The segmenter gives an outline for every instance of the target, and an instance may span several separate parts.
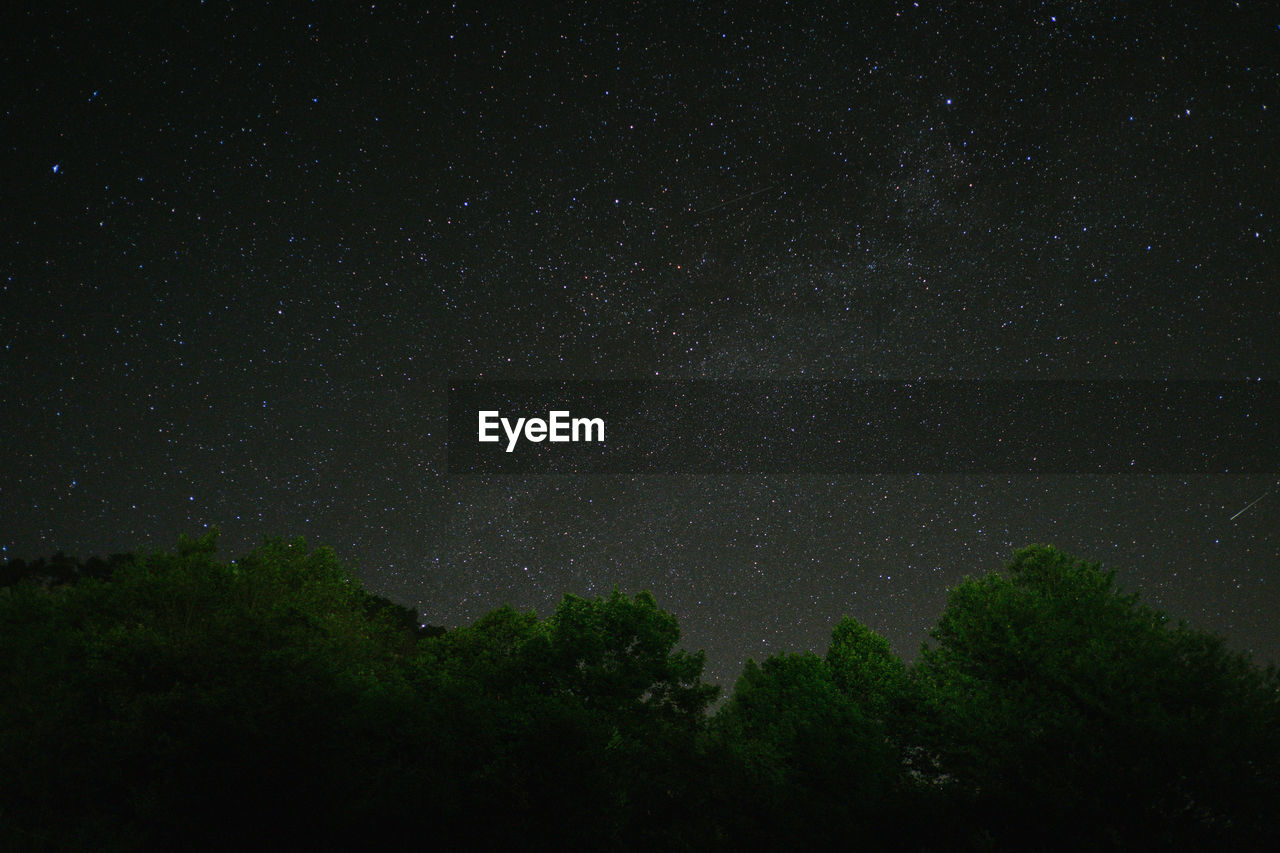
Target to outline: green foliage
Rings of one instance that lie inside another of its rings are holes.
[[[713,726],[714,737],[738,781],[725,808],[735,814],[729,833],[737,844],[804,847],[837,844],[854,834],[868,842],[884,828],[876,819],[887,809],[899,762],[880,716],[888,709],[902,680],[903,667],[882,638],[848,618],[837,625],[826,660],[810,653],[774,656],[759,665],[749,660],[729,702],[717,713]]]
[[[835,627],[826,659],[827,666],[835,683],[842,693],[871,717],[882,718],[888,715],[894,702],[902,691],[906,670],[902,660],[892,653],[887,640],[853,619],[845,618]]]
[[[478,832],[488,843],[518,843],[522,848],[588,844],[639,845],[644,838],[662,847],[702,819],[690,805],[696,739],[718,688],[700,682],[703,657],[674,648],[680,636],[675,619],[644,592],[631,599],[616,590],[606,599],[589,600],[568,594],[545,622],[507,607],[492,612],[474,624],[422,642],[415,665],[426,694],[449,697],[440,706],[442,725],[451,727],[450,742],[464,746],[448,758],[463,779],[464,800],[449,820],[501,810],[506,819],[498,823],[461,820],[453,831],[474,844]]]
[[[859,846],[871,849],[1268,849],[1280,809],[1280,678],[1205,633],[1174,624],[1117,588],[1114,574],[1044,546],[1019,550],[1005,571],[967,580],[953,591],[927,646],[908,668],[874,632],[848,618],[836,625],[825,658],[807,652],[748,662],[729,699],[709,716],[718,689],[702,682],[703,655],[680,650],[678,622],[647,593],[590,599],[567,595],[547,619],[504,607],[455,630],[422,629],[414,612],[363,590],[330,549],[273,539],[235,562],[218,558],[215,532],[163,551],[82,563],[65,557],[14,566],[0,595],[0,843],[4,849],[360,849],[431,841],[447,849],[787,849]]]
[[[328,549],[309,550],[301,540],[269,542],[236,564],[220,563],[213,535],[180,541],[177,553],[146,553],[116,566],[109,582],[90,578],[48,591],[27,583],[0,600],[0,680],[15,699],[0,710],[0,809],[18,837],[51,837],[97,850],[200,846],[201,837],[232,842],[261,818],[267,835],[306,837],[334,828],[312,812],[315,798],[341,800],[353,793],[340,775],[314,772],[343,748],[359,748],[359,734],[348,725],[352,708],[377,706],[400,687],[396,663],[404,644],[403,630],[385,618],[368,618],[365,596]]]
[[[932,636],[937,645],[923,649],[914,673],[923,701],[918,741],[936,761],[937,779],[970,804],[971,814],[988,834],[1017,846],[1050,846],[1063,837],[1098,846],[1250,845],[1260,843],[1267,818],[1263,803],[1276,806],[1277,684],[1274,672],[1261,673],[1243,656],[1228,652],[1219,640],[1181,626],[1171,627],[1164,616],[1116,589],[1114,574],[1049,547],[1035,546],[1018,551],[1005,574],[967,580],[953,592]]]
[[[673,725],[694,725],[718,692],[716,688],[699,682],[704,664],[704,654],[673,649],[680,636],[675,617],[659,609],[651,593],[641,592],[632,601],[615,589],[607,599],[594,602],[566,594],[545,629],[552,665],[563,675],[565,687],[589,706],[619,717],[634,713],[644,717],[658,717]]]

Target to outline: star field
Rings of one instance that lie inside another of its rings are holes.
[[[424,621],[453,626],[507,602],[546,614],[564,592],[652,589],[720,679],[733,678],[746,656],[824,647],[831,625],[845,613],[864,621],[910,657],[960,577],[998,567],[1016,546],[1044,541],[1112,567],[1151,602],[1276,661],[1280,496],[1227,520],[1275,481],[1270,476],[454,477],[444,469],[445,393],[449,379],[1275,379],[1280,357],[1276,288],[1279,139],[1275,8],[1247,2],[1202,13],[1176,4],[1018,3],[997,11],[932,3],[800,4],[759,12],[724,4],[429,5],[241,6],[209,2],[172,9],[34,8],[6,16],[2,68],[5,251],[0,258],[0,558],[128,550],[218,523],[233,554],[269,535],[304,535],[352,562],[371,589],[419,609]]]

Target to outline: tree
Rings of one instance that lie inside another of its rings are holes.
[[[1261,846],[1277,808],[1277,687],[1275,671],[1260,672],[1245,656],[1228,651],[1218,638],[1177,625],[1116,588],[1114,574],[1049,547],[1034,546],[1018,551],[1004,573],[964,581],[953,593],[913,671],[924,702],[919,741],[938,762],[936,780],[968,803],[978,827],[1006,845],[1043,849],[1062,845],[1108,847]]]
[[[630,599],[615,589],[608,598],[592,601],[566,594],[545,629],[550,658],[565,687],[591,707],[598,708],[621,722],[633,714],[674,725],[697,726],[707,706],[716,696],[719,688],[700,682],[706,655],[677,649],[680,633],[675,617],[657,607],[653,594],[643,591]]]
[[[414,612],[364,591],[331,550],[272,539],[237,561],[218,557],[215,534],[179,541],[177,549],[85,564],[62,556],[57,572],[20,566],[0,600],[0,847],[114,850],[392,846],[429,837],[445,847],[543,849],[716,849],[863,846],[875,849],[1268,849],[1280,809],[1280,677],[1210,635],[1170,621],[1117,589],[1114,574],[1042,545],[1018,551],[1005,571],[966,581],[953,591],[921,657],[907,669],[880,636],[849,618],[836,625],[827,655],[793,654],[748,663],[727,703],[707,722],[716,688],[702,682],[703,656],[679,649],[679,624],[648,594],[564,598],[548,619],[503,606],[466,627],[423,631]]]
[[[559,849],[564,847],[667,848],[706,818],[696,807],[697,739],[705,722],[705,710],[719,689],[701,681],[703,655],[678,649],[679,631],[675,617],[659,608],[651,594],[642,591],[632,599],[616,590],[607,598],[591,600],[567,594],[547,620],[504,606],[470,625],[421,642],[415,664],[423,695],[437,710],[444,731],[442,759],[459,769],[463,801],[441,821],[465,844],[514,844],[524,849]]]
[[[619,798],[617,812],[624,844],[642,849],[673,849],[679,841],[704,831],[707,816],[701,807],[699,738],[706,721],[706,711],[720,689],[701,681],[705,655],[678,649],[679,627],[674,615],[660,609],[651,593],[642,590],[632,600],[615,589],[607,598],[591,601],[567,594],[545,626],[548,656],[557,683],[607,724],[609,735],[603,755]]]
[[[16,701],[0,703],[0,813],[17,837],[88,849],[199,849],[204,846],[332,843],[354,824],[352,805],[394,756],[380,754],[386,728],[404,719],[404,682],[398,671],[406,640],[404,624],[371,603],[329,549],[309,549],[302,540],[268,542],[236,563],[218,560],[214,533],[199,539],[181,539],[176,551],[141,554],[114,567],[109,581],[83,577],[75,584],[49,588],[21,584],[0,600],[0,681]],[[353,754],[381,759],[363,766],[351,764]]]
[[[739,844],[791,848],[845,843],[853,835],[868,843],[879,829],[873,816],[883,804],[896,772],[895,753],[886,739],[884,727],[853,694],[843,689],[828,661],[809,653],[774,656],[759,664],[749,660],[728,703],[717,714],[713,724],[717,740],[736,766],[730,774],[741,780],[727,792],[731,801],[722,807],[733,815],[729,831]],[[864,676],[854,672],[853,660],[843,654],[849,647],[841,643],[834,656],[843,663],[843,678],[864,681]],[[845,640],[854,633],[848,626],[836,634]]]
[[[906,671],[903,662],[891,650],[887,640],[855,620],[846,617],[839,622],[833,631],[831,643],[826,656],[826,664],[837,687],[869,716],[882,719],[889,714],[902,689]]]

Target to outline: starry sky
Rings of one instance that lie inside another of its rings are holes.
[[[733,474],[460,475],[447,469],[445,439],[450,382],[500,380],[1276,380],[1280,363],[1277,216],[1280,212],[1280,11],[1272,4],[1043,2],[976,5],[932,2],[797,3],[311,4],[206,2],[12,8],[0,19],[4,250],[0,264],[0,559],[160,548],[216,522],[232,555],[276,534],[333,546],[372,590],[417,609],[426,623],[460,625],[506,602],[547,616],[562,595],[649,590],[680,619],[686,646],[708,650],[708,675],[729,684],[747,657],[824,648],[841,615],[861,619],[910,659],[959,580],[1002,566],[1015,547],[1045,541],[1106,565],[1150,603],[1280,663],[1280,492],[1230,517],[1275,484],[1276,472],[1156,474],[768,471]]]

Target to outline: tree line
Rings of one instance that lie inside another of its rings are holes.
[[[505,607],[451,631],[419,625],[416,613],[364,590],[330,549],[273,539],[238,560],[222,560],[213,533],[162,551],[80,562],[66,557],[4,566],[0,584],[0,847],[27,850],[363,849],[393,843],[440,849],[780,850],[831,847],[877,850],[1263,850],[1273,843],[1280,809],[1280,675],[1211,635],[1174,622],[1118,588],[1113,573],[1044,545],[1021,549],[1003,571],[970,578],[955,588],[919,656],[907,666],[876,633],[848,617],[837,625],[825,654],[784,654],[748,663],[727,698],[703,679],[704,655],[680,649],[678,621],[645,592],[587,599],[567,594],[547,619]]]

